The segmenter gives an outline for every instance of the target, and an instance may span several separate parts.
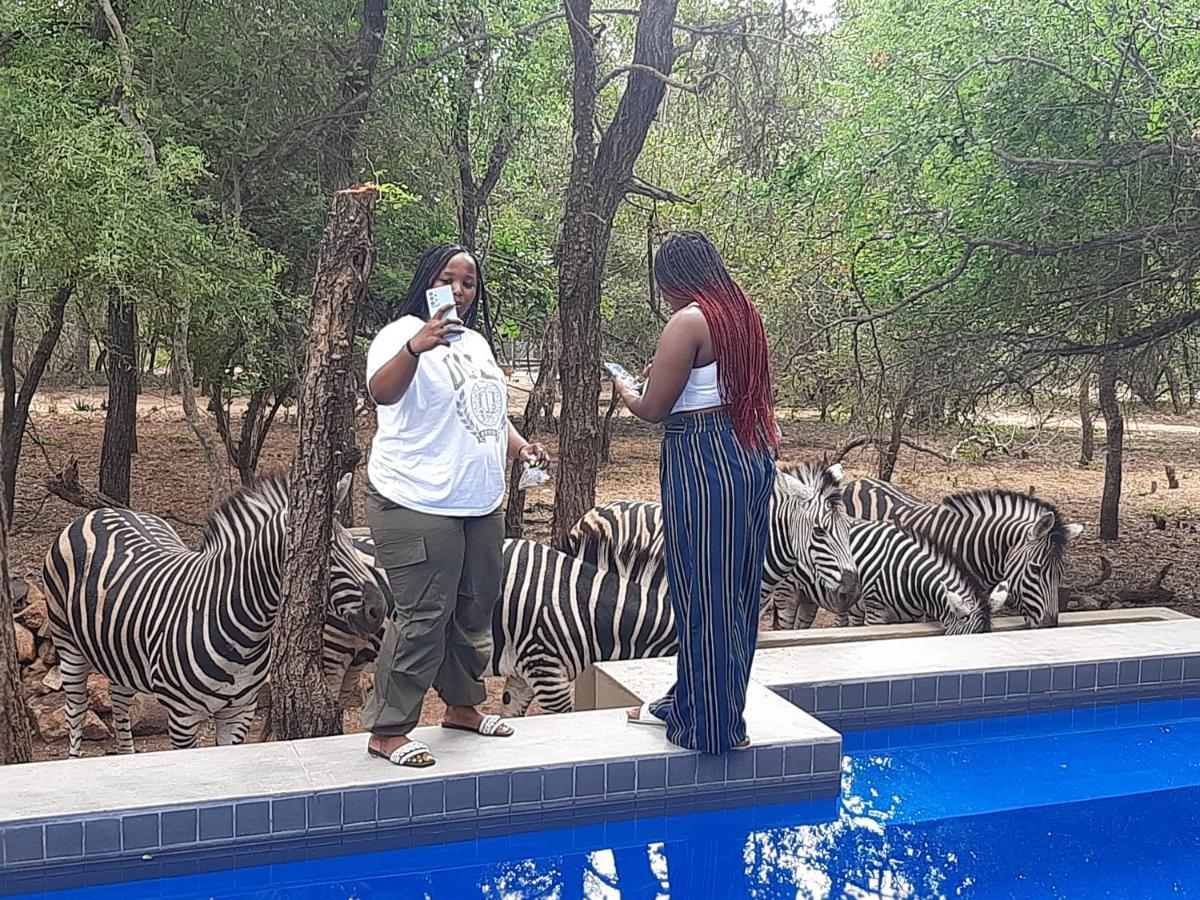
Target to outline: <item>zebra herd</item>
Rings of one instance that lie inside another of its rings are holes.
[[[114,724],[121,752],[133,751],[128,709],[136,691],[156,694],[168,711],[172,747],[191,747],[204,720],[216,720],[218,744],[237,743],[245,737],[267,669],[271,630],[277,614],[287,516],[286,483],[267,478],[252,489],[240,490],[210,514],[199,546],[189,549],[165,521],[126,510],[96,510],[68,526],[48,553],[44,569],[51,633],[61,657],[72,756],[80,755],[88,672],[97,670],[112,681]],[[1067,545],[1082,531],[1046,502],[1005,490],[960,493],[926,505],[889,484],[865,480],[844,484],[840,466],[806,465],[780,470],[773,493],[762,605],[785,627],[809,627],[822,607],[845,621],[875,623],[936,621],[949,633],[990,631],[992,615],[1004,608],[1017,610],[1033,628],[1057,625],[1057,595]],[[593,662],[670,655],[677,647],[665,572],[661,506],[626,500],[597,507],[582,518],[561,548],[521,539],[505,540],[502,594],[493,621],[494,650],[487,675],[506,677],[503,713],[522,716],[534,700],[548,713],[572,709],[572,681]],[[328,685],[346,704],[362,670],[375,660],[384,628],[386,579],[373,565],[373,544],[335,524],[330,551],[331,589],[324,630],[323,666]]]

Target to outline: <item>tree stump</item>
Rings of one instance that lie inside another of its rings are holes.
[[[341,732],[342,718],[335,699],[327,687],[321,670],[322,632],[329,587],[329,552],[337,481],[348,422],[346,397],[354,383],[352,346],[359,306],[376,263],[372,232],[378,190],[369,184],[336,192],[319,249],[308,330],[309,338],[306,369],[298,404],[299,438],[289,471],[289,526],[279,615],[272,641],[270,735],[285,740],[337,734]]]
[[[1165,472],[1169,489],[1178,489],[1180,485],[1178,479],[1174,465],[1165,465]]]
[[[0,764],[28,762],[33,758],[28,714],[23,700],[24,694],[21,684],[13,605],[8,566],[7,524],[8,520],[7,501],[0,490],[0,680]]]

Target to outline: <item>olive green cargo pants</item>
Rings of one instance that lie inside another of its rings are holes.
[[[362,727],[374,734],[389,736],[406,735],[417,725],[427,690],[433,686],[447,706],[475,706],[487,698],[482,676],[491,657],[493,612],[500,595],[504,517],[502,508],[486,516],[472,518],[436,516],[408,510],[382,497],[368,484],[365,508],[376,552],[376,563],[387,572],[393,601],[377,663],[373,689],[362,710]]]

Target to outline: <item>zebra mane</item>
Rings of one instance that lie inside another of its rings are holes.
[[[779,467],[778,471],[787,476],[800,482],[813,491],[815,496],[819,496],[823,501],[832,501],[841,504],[843,486],[831,467],[816,462],[808,462]]]
[[[272,515],[286,510],[288,505],[288,480],[286,475],[273,473],[257,478],[253,486],[241,486],[224,498],[210,510],[203,525],[199,545],[201,549],[226,541],[230,525],[234,526],[249,513],[256,518]]]
[[[1053,558],[1060,559],[1064,556],[1069,540],[1065,519],[1060,510],[1052,503],[1017,491],[997,488],[988,488],[955,493],[942,498],[940,505],[961,514],[1004,512],[1034,521],[1047,513],[1053,514],[1054,522],[1050,532],[1050,540]]]

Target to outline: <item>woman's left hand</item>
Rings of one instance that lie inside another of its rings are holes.
[[[550,457],[549,453],[543,445],[539,443],[527,443],[521,449],[519,455],[522,461],[545,468],[550,463]]]

